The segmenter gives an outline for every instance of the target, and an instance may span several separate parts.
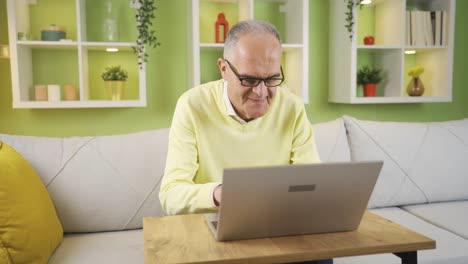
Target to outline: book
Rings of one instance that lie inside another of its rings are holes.
[[[409,11],[406,11],[406,45],[419,46],[440,46],[447,45],[449,36],[449,21],[448,12],[443,10],[424,11],[418,10],[413,10]]]
[[[436,25],[435,30],[436,34],[435,36],[436,44],[434,45],[443,45],[443,31],[443,11],[438,10],[440,11],[435,11],[436,13]]]
[[[449,37],[449,19],[448,12],[446,11],[442,11],[442,26],[441,24],[442,30],[442,44],[440,45],[448,45]]]
[[[412,34],[412,24],[411,15],[411,11],[406,11],[406,45],[413,45]]]
[[[429,12],[416,10],[411,12],[412,16],[411,18],[412,22],[412,30],[413,45],[418,46],[423,46],[427,45],[430,40],[430,33],[427,33],[431,30],[428,27],[430,23],[430,17]]]
[[[424,45],[429,46],[434,45],[433,43],[433,39],[431,17],[431,12],[427,11],[423,12],[422,11],[421,17],[422,15],[422,20],[424,33],[424,37],[425,41]]]
[[[430,14],[431,23],[432,39],[432,45],[436,45],[436,11],[431,11]]]

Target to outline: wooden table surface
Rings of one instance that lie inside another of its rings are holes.
[[[350,232],[343,232],[294,236],[220,242],[216,241],[208,227],[203,215],[188,215],[157,217],[145,217],[143,221],[144,237],[144,264],[155,263],[161,264],[166,263],[280,263],[333,258],[338,257],[384,253],[407,252],[435,248],[435,241],[370,212],[366,212],[358,229]]]

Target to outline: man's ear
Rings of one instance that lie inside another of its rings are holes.
[[[227,67],[226,63],[222,58],[218,58],[217,63],[221,74],[223,79],[226,80],[227,80]]]

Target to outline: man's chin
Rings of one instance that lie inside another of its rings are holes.
[[[268,107],[262,107],[258,108],[252,109],[249,111],[249,119],[254,119],[259,118],[265,115],[268,109]]]

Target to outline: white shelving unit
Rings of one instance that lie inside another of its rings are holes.
[[[86,17],[88,5],[94,5],[98,1],[82,0],[63,0],[57,8],[59,2],[47,0],[7,0],[7,7],[10,47],[13,99],[13,108],[96,108],[119,107],[146,107],[146,66],[143,62],[141,69],[139,68],[137,54],[133,53],[134,42],[104,42],[97,39],[88,37],[88,26],[94,27]],[[126,89],[132,92],[131,96],[124,95],[124,99],[117,101],[105,100],[102,95],[104,91],[104,81],[95,81],[104,69],[98,61],[103,58],[107,61],[116,62],[129,72]],[[54,18],[45,18],[36,14],[32,15],[31,7],[40,6],[48,14],[54,12],[49,10],[60,10],[65,9],[71,13],[67,22],[71,25],[67,29],[67,42],[57,41],[41,41],[38,30],[33,31],[38,25],[47,26]],[[76,86],[78,93],[78,101],[67,101],[63,100],[54,102],[50,101],[34,101],[34,85],[40,84],[44,85],[56,83],[62,85],[71,84]],[[17,32],[31,32],[37,40],[17,40]],[[122,8],[128,9],[132,8],[129,0],[122,0]],[[107,52],[106,48],[118,48],[119,52],[113,53]],[[54,70],[66,71],[66,76],[58,76]],[[132,63],[128,63],[130,56],[133,56]],[[127,58],[121,63],[121,57]],[[42,17],[39,21],[33,20]],[[64,81],[65,77],[70,80]]]
[[[356,7],[354,11],[353,39],[349,40],[349,34],[345,26],[345,20],[346,4],[341,0],[330,0],[330,36],[329,101],[336,103],[359,104],[394,103],[451,102],[452,100],[452,82],[453,42],[455,14],[455,0],[374,0],[370,6]],[[445,42],[441,45],[409,45],[409,10],[434,11],[445,11],[448,17],[444,34],[448,34]],[[356,80],[357,71],[364,65],[383,69],[384,79],[377,87],[377,97],[363,97],[361,87],[357,85]],[[426,70],[420,77],[426,87],[423,95],[418,97],[409,96],[405,90],[411,78],[407,75],[408,69],[414,66],[423,66]],[[369,35],[375,36],[375,45],[364,45],[363,38]],[[414,55],[404,54],[408,50],[417,51]]]
[[[191,87],[210,81],[216,80],[221,78],[215,59],[222,57],[224,44],[215,43],[214,30],[214,25],[217,19],[217,13],[224,12],[230,27],[240,21],[248,19],[254,19],[265,20],[275,25],[280,32],[283,44],[283,68],[285,76],[285,81],[283,85],[302,98],[304,102],[308,104],[309,70],[309,13],[309,0],[188,0],[189,19],[188,19],[190,55],[191,60],[189,64]]]

